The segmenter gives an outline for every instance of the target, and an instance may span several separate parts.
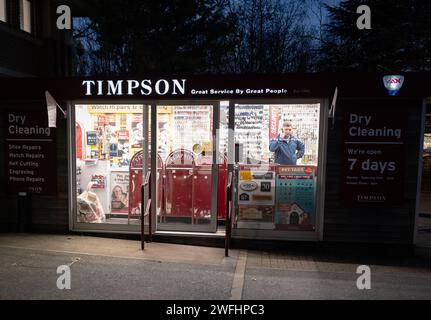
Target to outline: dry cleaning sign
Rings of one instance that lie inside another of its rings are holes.
[[[404,148],[407,115],[405,109],[392,106],[385,107],[378,102],[374,106],[372,102],[367,102],[367,105],[346,107],[344,119],[344,139],[342,149],[342,157],[343,171],[341,188],[344,202],[351,204],[367,203],[371,204],[400,204],[403,200],[403,189],[404,159],[405,155]]]
[[[55,129],[47,127],[47,118],[45,112],[14,112],[10,111],[5,113],[3,117],[3,124],[5,141],[4,146],[5,164],[6,188],[9,193],[15,193],[24,191],[35,194],[48,195],[56,194],[56,166]]]

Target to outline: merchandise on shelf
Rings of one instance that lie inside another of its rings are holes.
[[[242,145],[244,153],[242,157],[245,163],[268,162],[270,158],[270,153],[268,148],[269,140],[269,105],[237,105],[235,109],[235,142]]]

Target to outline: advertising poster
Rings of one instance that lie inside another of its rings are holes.
[[[111,213],[116,214],[128,214],[129,206],[129,196],[128,192],[129,184],[129,173],[124,171],[111,171],[111,178],[110,182],[111,186]]]
[[[96,145],[97,145],[97,135],[96,131],[87,131],[87,145],[91,146]]]
[[[104,189],[106,184],[106,177],[103,175],[92,175],[91,180],[92,184],[92,188],[97,189]]]
[[[116,143],[110,143],[110,158],[113,158],[118,156],[118,144]]]
[[[381,102],[370,103],[366,106],[360,105],[349,106],[344,115],[344,119],[342,155],[342,166],[343,170],[341,188],[343,202],[348,205],[390,205],[403,203],[404,190],[403,177],[404,159],[406,155],[404,151],[404,145],[407,114],[406,109],[399,107],[393,102],[385,107]]]
[[[111,126],[114,126],[115,128],[116,124],[116,119],[115,114],[106,114],[107,123]]]
[[[266,171],[258,166],[248,165],[243,165],[239,167],[238,184],[238,228],[267,229],[274,229],[274,214],[275,192],[275,172],[273,167],[268,167]]]
[[[275,197],[275,171],[254,171],[250,170],[239,170],[239,178],[238,203],[246,205],[274,205]]]
[[[264,222],[272,222],[273,220],[273,207],[271,206],[252,206],[240,205],[239,208],[239,216],[240,220],[244,220]]]
[[[118,131],[118,140],[122,140],[127,141],[129,140],[129,131],[127,130],[122,130]]]
[[[274,229],[274,206],[260,206],[252,205],[254,206],[246,205],[239,205],[238,210],[238,218],[237,227],[245,229],[266,229],[270,230]]]
[[[277,194],[276,193],[277,200],[275,220],[276,228],[282,230],[293,230],[310,231],[314,230],[315,210],[316,166],[280,166],[278,170],[276,186]]]
[[[99,114],[98,116],[97,114],[97,126],[104,126],[109,124],[108,120],[106,115]]]

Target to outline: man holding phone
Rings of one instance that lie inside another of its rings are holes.
[[[304,143],[294,136],[293,135],[293,129],[291,123],[287,122],[283,122],[282,133],[277,136],[277,138],[271,140],[269,146],[269,150],[274,153],[274,161],[279,164],[286,165],[296,165],[297,159],[302,158],[303,154],[304,156],[305,147]]]

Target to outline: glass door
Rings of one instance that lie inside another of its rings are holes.
[[[70,115],[69,126],[71,126],[71,174],[73,181],[70,190],[70,205],[72,216],[73,230],[79,230],[100,231],[104,230],[120,232],[135,232],[140,229],[142,208],[141,201],[141,185],[145,178],[143,171],[143,164],[146,153],[143,149],[143,111],[148,109],[148,105],[136,104],[93,104],[83,103],[74,105]]]
[[[151,169],[151,176],[158,179],[151,179],[151,194],[156,196],[159,204],[152,207],[152,213],[157,223],[157,230],[169,231],[216,232],[217,225],[218,161],[218,146],[216,142],[216,135],[219,125],[219,111],[214,102],[196,104],[179,103],[153,104],[151,111],[151,149],[158,152],[151,152]]]

